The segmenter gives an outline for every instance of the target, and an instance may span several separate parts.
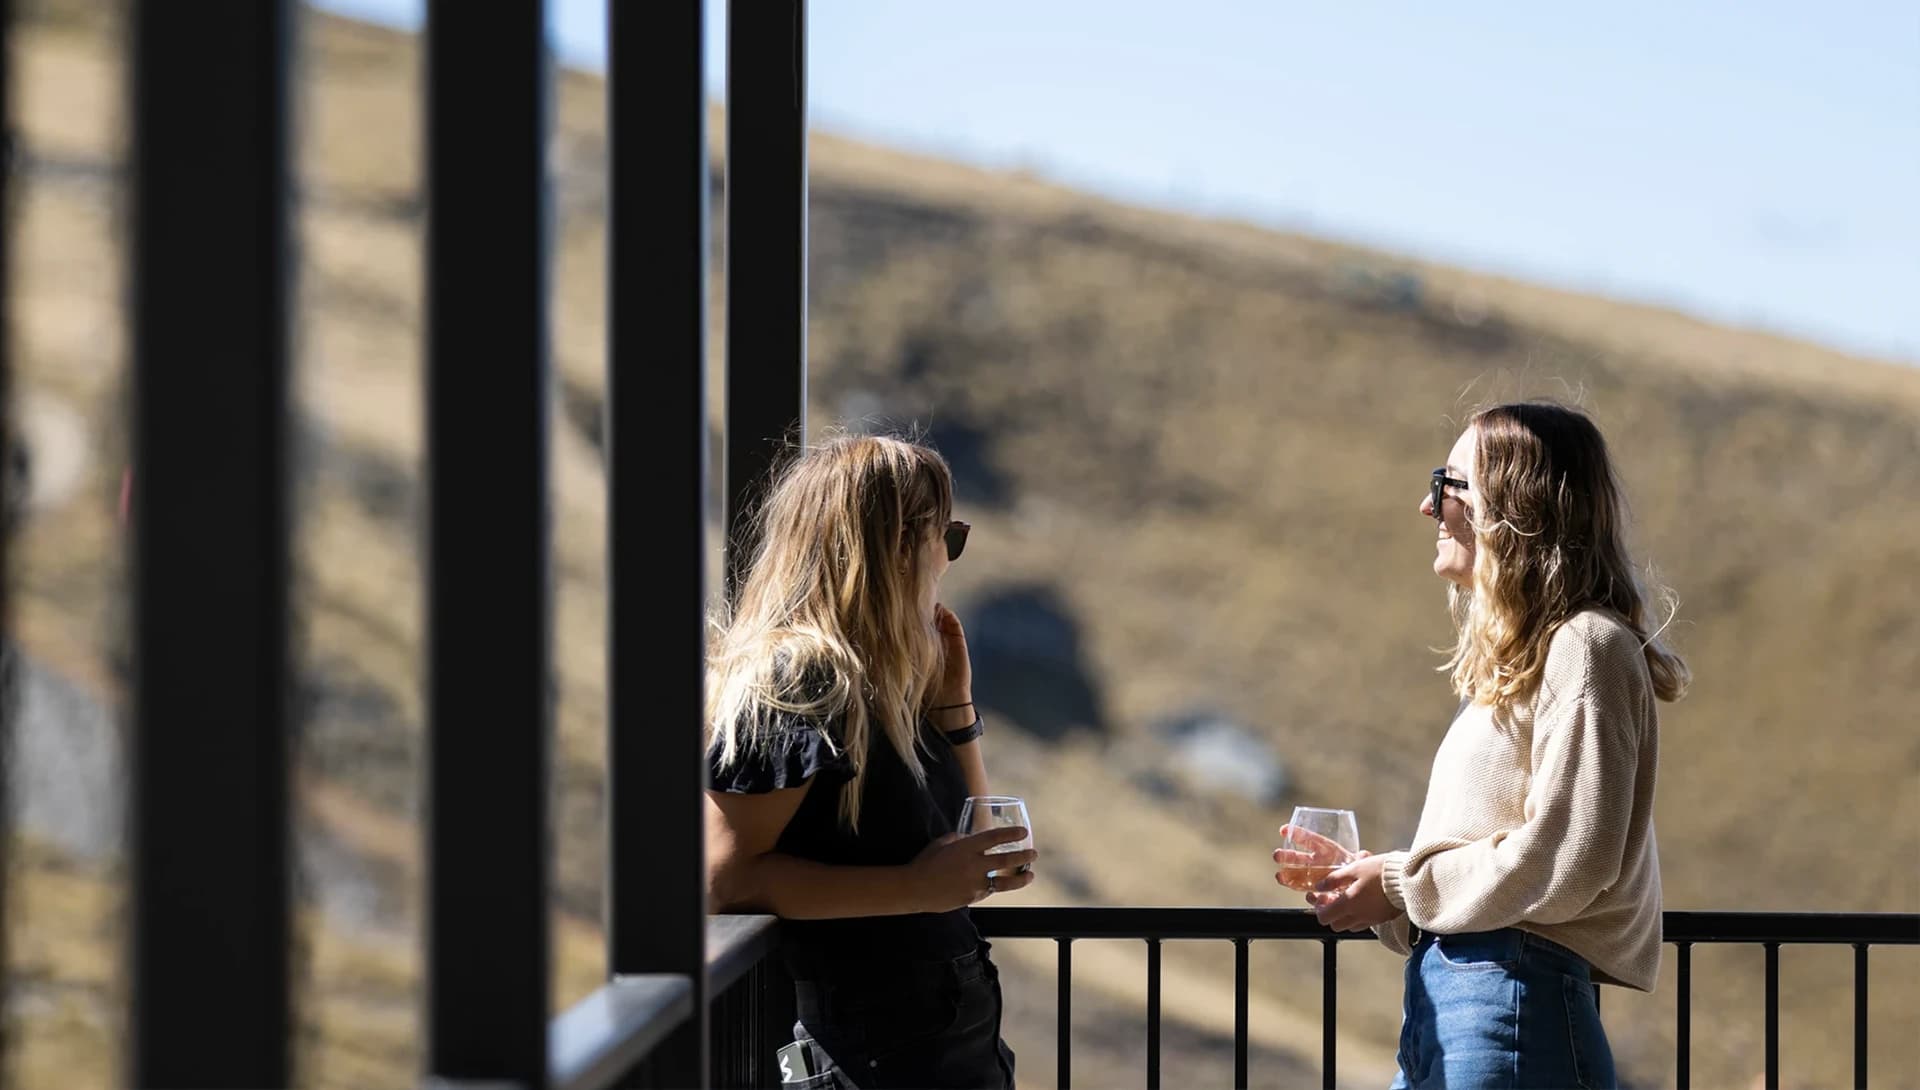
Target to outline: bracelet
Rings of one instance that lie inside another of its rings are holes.
[[[936,711],[955,710],[966,707],[974,706],[974,702],[970,701],[956,704],[932,707],[929,711]]]
[[[976,713],[974,720],[967,726],[956,730],[943,732],[950,745],[958,746],[976,740],[984,735],[984,724],[982,718]]]

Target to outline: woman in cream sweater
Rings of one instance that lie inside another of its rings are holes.
[[[1322,923],[1338,931],[1374,928],[1389,947],[1408,955],[1397,1087],[1611,1087],[1616,1073],[1591,986],[1597,981],[1651,991],[1661,956],[1661,885],[1652,816],[1659,741],[1656,701],[1679,699],[1690,680],[1685,662],[1662,644],[1623,542],[1624,500],[1603,439],[1587,416],[1555,404],[1500,405],[1474,415],[1419,507],[1438,527],[1434,571],[1448,581],[1457,639],[1447,667],[1461,705],[1435,756],[1424,808],[1410,849],[1358,857],[1335,871],[1308,898]]]

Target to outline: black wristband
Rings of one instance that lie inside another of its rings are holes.
[[[929,711],[935,712],[949,710],[955,710],[966,707],[974,706],[973,701],[968,701],[950,705],[930,707]]]
[[[943,732],[950,745],[956,746],[970,742],[983,736],[984,732],[984,724],[982,718],[976,713],[974,720],[967,726],[956,730]]]

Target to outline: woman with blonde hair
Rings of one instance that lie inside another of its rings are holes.
[[[1613,1087],[1614,1062],[1598,1013],[1595,982],[1652,990],[1661,957],[1661,885],[1652,816],[1659,744],[1657,702],[1678,700],[1691,680],[1685,663],[1662,643],[1623,542],[1624,498],[1603,438],[1587,415],[1550,403],[1496,405],[1475,415],[1432,480],[1419,509],[1438,523],[1434,572],[1448,581],[1457,639],[1446,669],[1462,702],[1435,756],[1423,811],[1410,849],[1355,857],[1331,873],[1308,898],[1322,923],[1338,931],[1374,928],[1388,946],[1408,956],[1397,1087]],[[1276,861],[1297,864],[1328,847],[1287,826],[1281,835],[1310,851],[1276,850]]]
[[[741,581],[736,606],[717,623],[708,663],[708,898],[714,911],[767,911],[783,917],[784,956],[796,982],[798,1057],[809,1087],[1011,1087],[1014,1057],[1000,1039],[1001,997],[996,970],[967,910],[970,903],[1032,883],[1034,851],[987,854],[1026,835],[1015,827],[958,837],[954,829],[966,797],[989,794],[964,629],[939,600],[941,577],[965,545],[969,526],[952,519],[952,481],[945,460],[925,446],[885,437],[841,437],[804,454],[782,473],[759,517],[759,546]]]

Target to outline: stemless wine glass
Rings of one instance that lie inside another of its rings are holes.
[[[1281,848],[1310,856],[1309,861],[1288,860],[1279,868],[1279,879],[1284,886],[1303,892],[1308,891],[1340,866],[1352,860],[1359,851],[1356,817],[1351,810],[1296,806],[1288,826],[1297,832],[1282,839]]]
[[[959,820],[957,830],[962,836],[983,832],[997,827],[1024,827],[1028,834],[1019,841],[997,846],[989,850],[988,854],[1000,854],[1028,850],[1033,847],[1032,827],[1023,798],[1008,796],[975,796],[966,798]],[[990,872],[990,877],[1001,877],[1005,872],[997,870]],[[1023,863],[1015,872],[1024,872],[1030,868]]]

